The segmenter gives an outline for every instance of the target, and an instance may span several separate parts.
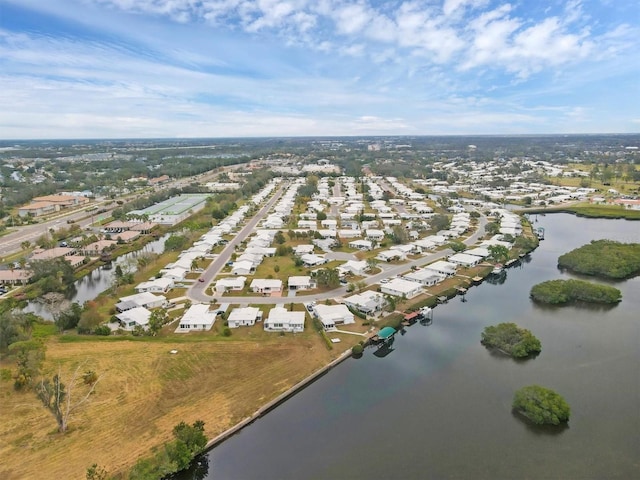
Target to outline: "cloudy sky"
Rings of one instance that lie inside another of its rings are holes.
[[[640,11],[637,0],[271,0],[0,0],[0,135],[1,139],[274,136],[589,133],[634,133],[640,131]]]

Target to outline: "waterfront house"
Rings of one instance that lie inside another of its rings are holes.
[[[386,301],[381,293],[376,292],[369,290],[346,297],[344,300],[345,305],[352,308],[369,315],[373,315],[382,310],[386,305]]]
[[[395,278],[387,283],[381,285],[381,293],[401,297],[409,299],[419,295],[423,292],[422,284],[400,278]]]
[[[412,282],[418,283],[424,286],[432,286],[438,283],[446,277],[431,270],[425,269],[419,269],[403,275],[402,278]]]
[[[344,305],[325,305],[319,304],[314,307],[314,311],[323,326],[324,330],[330,330],[335,329],[337,325],[351,324],[355,323],[355,318],[352,312]]]
[[[440,260],[428,265],[423,268],[429,270],[430,270],[438,274],[442,275],[446,277],[450,277],[456,274],[457,266],[456,264],[449,262]]]

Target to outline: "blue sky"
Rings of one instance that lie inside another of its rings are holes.
[[[640,8],[635,0],[494,1],[487,0],[0,0],[0,139],[295,136],[586,133],[638,133],[640,129]]]

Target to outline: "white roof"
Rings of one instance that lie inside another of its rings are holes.
[[[154,303],[158,301],[165,301],[166,297],[159,295],[155,295],[150,292],[143,292],[120,298],[120,302],[125,302],[129,301],[137,304],[140,306],[150,303]]]
[[[418,289],[422,289],[422,285],[418,283],[407,280],[400,278],[395,278],[386,284],[382,285],[382,289],[398,292],[401,294],[408,294],[414,292]]]
[[[354,316],[348,308],[344,305],[325,305],[319,304],[314,307],[314,310],[318,316],[321,321],[325,320],[329,320],[333,321],[337,320],[341,320],[345,323],[350,323],[354,322]]]
[[[436,271],[442,271],[450,273],[455,273],[458,267],[453,263],[448,262],[440,260],[428,265],[423,268]]]
[[[476,263],[480,260],[480,256],[471,255],[464,253],[457,253],[450,256],[449,259],[450,262],[465,264],[472,264]]]
[[[288,278],[288,285],[291,286],[305,286],[309,284],[311,280],[311,276],[292,276]]]
[[[255,321],[258,317],[260,313],[260,309],[256,307],[242,307],[240,308],[236,308],[231,311],[227,319],[229,322],[234,321]]]
[[[180,325],[212,325],[215,321],[216,313],[209,310],[209,304],[194,304],[187,310],[180,321]]]
[[[277,306],[271,309],[268,317],[266,322],[271,323],[276,322],[291,325],[304,325],[305,312],[299,311],[289,311],[282,307]]]
[[[250,285],[251,288],[282,288],[282,281],[278,279],[253,279]]]
[[[428,279],[437,278],[441,278],[441,276],[433,270],[424,269],[420,269],[408,273],[402,276],[407,280],[420,282]]]
[[[128,325],[133,322],[136,324],[144,327],[144,326],[148,325],[151,312],[147,309],[143,307],[137,307],[120,313],[116,315],[116,318]]]
[[[216,283],[216,288],[218,285],[222,286],[235,287],[240,286],[244,286],[246,281],[246,277],[242,276],[234,276],[232,277],[227,277],[219,279]]]
[[[242,260],[244,261],[238,261],[233,263],[232,267],[232,271],[239,269],[244,269],[248,271],[250,271],[253,267],[254,266],[252,262],[247,260]]]
[[[159,287],[163,290],[174,285],[174,280],[170,278],[163,277],[157,278],[149,281],[143,282],[136,286],[136,290],[141,289],[147,289],[155,286]]]

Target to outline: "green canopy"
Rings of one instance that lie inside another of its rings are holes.
[[[392,327],[383,327],[378,334],[378,338],[385,340],[392,336],[396,333],[396,330]]]

